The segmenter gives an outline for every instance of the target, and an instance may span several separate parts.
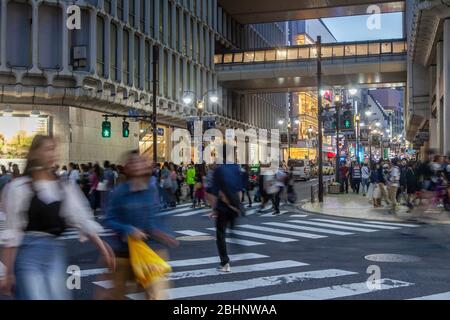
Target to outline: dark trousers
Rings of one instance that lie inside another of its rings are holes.
[[[194,186],[193,184],[189,184],[190,199],[193,200],[194,200]]]
[[[241,202],[244,202],[245,198],[245,195],[247,195],[249,203],[249,205],[252,205],[252,201],[249,190],[248,189],[244,189],[242,192],[242,197]]]
[[[343,178],[341,178],[341,182],[340,191],[342,192],[346,191],[344,192],[348,193],[349,187],[349,182],[347,177]],[[344,189],[345,186],[345,191]]]
[[[231,261],[230,260],[227,252],[226,239],[226,229],[230,223],[230,227],[233,227],[235,219],[233,217],[233,213],[225,209],[223,210],[218,210],[218,216],[216,220],[216,243],[221,263],[222,267]]]
[[[276,193],[273,195],[274,199],[273,201],[274,205],[275,212],[278,213],[280,212],[280,205],[281,195],[283,191],[283,188],[279,188],[281,189]]]
[[[355,191],[358,195],[360,190],[361,179],[359,178],[354,178],[353,181],[353,187],[354,193]]]

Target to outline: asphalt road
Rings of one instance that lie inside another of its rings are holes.
[[[437,294],[436,298],[450,299],[450,236],[450,226],[411,224],[399,224],[347,219],[305,213],[291,206],[283,206],[281,216],[272,216],[269,207],[266,213],[258,214],[255,209],[249,210],[247,216],[239,220],[228,243],[232,272],[228,274],[220,274],[215,271],[218,261],[214,237],[214,223],[206,216],[207,210],[192,211],[188,206],[182,206],[166,213],[167,222],[180,241],[180,247],[170,250],[170,261],[172,267],[170,296],[174,299],[302,299],[401,299],[424,298]],[[75,299],[93,299],[94,291],[106,297],[112,290],[108,278],[98,261],[98,255],[90,244],[80,244],[71,233],[65,240],[69,250],[70,263],[80,267],[83,275],[80,290],[74,290]],[[365,257],[376,254],[393,254],[406,255],[407,261],[395,262],[369,261]],[[315,181],[297,183],[296,188],[300,194],[300,199],[308,199],[310,186]],[[142,291],[130,286],[126,299],[142,299]]]

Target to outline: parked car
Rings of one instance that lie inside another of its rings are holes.
[[[311,178],[311,168],[309,160],[303,159],[290,159],[288,162],[288,168],[293,171],[292,172],[294,180],[310,180]]]

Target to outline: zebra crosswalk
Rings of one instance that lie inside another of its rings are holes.
[[[335,236],[349,236],[361,233],[371,233],[385,231],[396,231],[405,228],[417,228],[419,225],[374,221],[358,222],[351,222],[332,219],[313,218],[309,218],[305,214],[304,219],[290,219],[293,215],[286,220],[268,221],[266,220],[254,221],[255,223],[245,223],[237,224],[233,229],[228,231],[227,243],[249,247],[263,245],[269,242],[282,243],[288,243],[306,239],[311,240],[317,240]],[[175,232],[184,236],[212,236],[215,228],[205,228],[205,230],[180,230]]]
[[[231,273],[219,273],[215,267],[219,262],[218,257],[202,257],[191,259],[168,261],[174,270],[166,277],[171,283],[171,288],[167,290],[167,294],[170,299],[215,299],[276,300],[321,300],[353,298],[358,296],[364,299],[370,299],[372,294],[380,291],[403,290],[416,286],[412,282],[399,279],[384,278],[368,283],[365,271],[340,269],[339,266],[318,268],[312,264],[294,259],[284,260],[277,260],[270,256],[256,253],[231,254],[232,268]],[[89,281],[96,287],[103,290],[114,290],[114,283],[110,280],[96,281],[95,277],[101,269],[81,270],[83,281]],[[133,300],[141,300],[146,298],[143,290],[136,287],[131,281],[127,286],[125,298]],[[425,300],[430,299],[450,299],[450,293],[446,292],[411,299]],[[405,296],[410,295],[408,291],[396,291]]]

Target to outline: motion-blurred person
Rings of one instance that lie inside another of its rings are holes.
[[[245,199],[245,195],[247,195],[248,201],[248,207],[251,208],[252,206],[252,199],[250,193],[251,186],[249,169],[248,165],[244,165],[241,170],[242,186],[243,184],[242,197],[241,202],[244,202]]]
[[[74,184],[75,185],[78,183],[80,174],[79,170],[77,165],[71,162],[69,165],[68,176],[68,181]]]
[[[349,169],[345,162],[342,162],[340,167],[339,169],[340,189],[341,193],[345,192],[346,193],[348,194],[349,184]]]
[[[194,200],[194,190],[195,184],[196,170],[194,165],[193,162],[187,167],[186,172],[186,184],[187,184],[189,188],[189,192],[190,198],[193,202]]]
[[[66,255],[66,249],[63,241],[56,239],[69,226],[79,229],[81,233],[89,238],[99,250],[111,271],[114,267],[114,257],[110,248],[96,234],[104,229],[94,221],[88,205],[78,187],[72,184],[60,182],[53,172],[53,166],[57,157],[55,141],[51,137],[38,135],[33,140],[28,155],[24,176],[11,182],[3,196],[6,215],[6,227],[3,235],[5,243],[4,256],[3,261],[6,267],[7,276],[2,282],[2,289],[10,294],[14,285],[14,295],[17,300],[63,300],[71,298],[71,292],[66,286],[67,275],[66,270],[68,265]]]
[[[388,191],[389,195],[389,199],[391,203],[391,213],[395,213],[397,209],[397,192],[399,187],[400,175],[400,170],[398,166],[398,160],[393,158],[392,163],[392,167],[390,171],[389,180],[389,187]]]
[[[124,170],[128,181],[117,186],[111,196],[106,215],[105,224],[117,233],[117,237],[109,239],[116,255],[116,270],[113,276],[114,290],[113,299],[123,299],[126,293],[126,282],[135,280],[130,262],[128,244],[128,237],[144,241],[164,259],[168,260],[168,254],[165,245],[174,246],[179,243],[170,235],[165,227],[161,216],[158,216],[161,206],[156,176],[152,176],[152,168],[143,157],[139,156],[139,151],[131,151],[126,156]],[[146,295],[149,300],[161,300],[166,298],[164,289],[169,285],[163,278],[152,283],[149,287],[145,288]]]
[[[351,176],[352,181],[352,185],[353,193],[359,194],[361,182],[361,169],[359,163],[355,163],[353,166]]]
[[[363,196],[365,197],[368,191],[369,186],[370,182],[370,174],[371,172],[369,167],[367,163],[365,163],[362,165],[361,172],[361,183]]]
[[[213,205],[214,210],[210,217],[215,219],[216,227],[216,242],[220,260],[220,264],[217,269],[220,272],[231,272],[230,259],[227,252],[226,239],[226,231],[228,227],[233,228],[237,217],[243,214],[240,201],[242,188],[241,181],[241,174],[239,166],[235,164],[225,164],[217,167],[213,176],[213,187],[211,188],[211,192],[215,197]]]

